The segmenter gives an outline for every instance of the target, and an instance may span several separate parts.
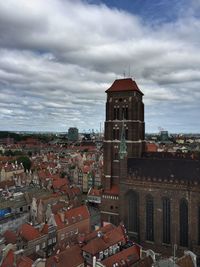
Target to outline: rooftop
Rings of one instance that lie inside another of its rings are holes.
[[[125,78],[123,79],[119,79],[115,80],[113,84],[112,83],[111,87],[106,90],[106,93],[113,92],[121,92],[132,91],[136,91],[143,95],[143,94],[138,87],[135,81],[130,78]]]

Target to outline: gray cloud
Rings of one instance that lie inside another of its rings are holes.
[[[124,70],[128,76],[130,66],[131,74],[136,80],[139,86],[145,95],[147,131],[157,131],[158,125],[171,131],[200,131],[200,126],[196,124],[196,115],[199,111],[200,93],[199,89],[200,59],[199,49],[200,37],[197,33],[200,29],[200,21],[195,12],[199,7],[195,0],[186,16],[181,10],[177,21],[153,25],[144,23],[141,18],[120,10],[109,8],[105,5],[92,5],[84,1],[54,0],[44,1],[9,0],[0,2],[0,108],[1,130],[39,130],[66,131],[69,126],[76,126],[82,129],[99,129],[99,123],[104,121],[105,100],[106,96],[104,92],[116,78],[122,78]]]

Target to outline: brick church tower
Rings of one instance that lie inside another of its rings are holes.
[[[119,79],[114,81],[110,88],[106,90],[107,95],[106,110],[105,132],[104,143],[104,172],[103,183],[104,193],[102,201],[102,208],[103,220],[115,222],[116,220],[109,219],[112,218],[118,214],[118,203],[116,202],[110,205],[112,199],[119,200],[119,185],[120,169],[121,169],[119,156],[122,133],[123,131],[127,150],[126,157],[141,157],[145,147],[144,136],[144,105],[142,101],[143,94],[138,87],[135,81],[130,78],[126,78],[124,79]],[[110,213],[113,216],[109,216],[109,211]]]

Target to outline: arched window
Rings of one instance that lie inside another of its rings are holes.
[[[120,111],[118,106],[116,113],[116,119],[119,120],[120,116]]]
[[[119,129],[116,129],[116,139],[119,140],[120,140],[120,138]]]
[[[116,129],[113,129],[113,140],[115,140],[117,136],[116,135]]]
[[[184,199],[182,199],[180,203],[180,245],[183,246],[187,247],[188,245],[188,204],[186,200]]]
[[[171,221],[170,223],[171,219],[171,214],[170,199],[168,198],[163,198],[162,205],[163,203],[163,243],[170,244],[171,237],[170,239],[171,233],[171,226],[170,228]]]
[[[198,245],[200,245],[200,204],[198,207]]]
[[[146,197],[146,240],[150,241],[154,241],[154,206],[153,197],[149,195],[149,196]]]
[[[127,227],[130,233],[131,232],[138,233],[139,220],[138,217],[138,207],[139,209],[138,202],[138,194],[135,192],[134,191],[130,191],[127,196],[128,200],[128,223]]]
[[[126,128],[125,131],[125,139],[128,140],[128,128]]]
[[[130,119],[128,117],[128,107],[126,107],[125,110],[125,116],[126,120]]]

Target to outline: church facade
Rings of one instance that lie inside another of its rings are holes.
[[[138,87],[135,81],[131,79],[121,79],[115,81],[107,91],[104,151],[104,168],[102,204],[101,209],[102,221],[111,222],[115,224],[123,221],[131,238],[139,242],[145,247],[171,252],[174,246],[180,250],[188,248],[200,255],[200,160],[190,156],[165,153],[145,153],[145,135],[143,94]]]

